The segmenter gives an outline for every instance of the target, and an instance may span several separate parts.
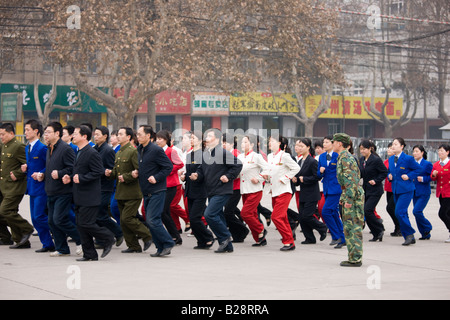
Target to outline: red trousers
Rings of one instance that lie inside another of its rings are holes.
[[[189,218],[187,213],[185,209],[182,208],[179,204],[183,195],[184,192],[181,184],[177,186],[177,191],[175,196],[170,205],[170,210],[171,216],[175,223],[177,230],[181,230],[181,225],[179,219],[179,218],[183,219],[186,224],[189,223]]]
[[[287,210],[289,206],[292,197],[292,193],[284,193],[280,195],[272,198],[272,205],[273,209],[272,216],[272,220],[282,237],[282,243],[286,245],[289,244],[293,244],[294,242],[292,231],[287,217]]]
[[[243,206],[241,210],[241,217],[245,222],[248,226],[250,230],[255,241],[258,242],[259,238],[258,235],[264,231],[264,225],[260,222],[257,208],[263,196],[263,191],[247,194],[242,194]]]

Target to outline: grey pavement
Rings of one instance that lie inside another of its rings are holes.
[[[268,228],[268,246],[252,248],[253,239],[249,235],[244,243],[234,244],[234,253],[218,254],[213,252],[217,247],[217,242],[211,250],[192,250],[196,243],[195,238],[182,234],[183,244],[174,248],[171,255],[163,258],[152,258],[148,255],[156,251],[153,245],[147,252],[138,254],[122,254],[125,244],[114,248],[106,258],[93,262],[76,262],[75,243],[70,243],[73,255],[64,257],[51,257],[46,253],[35,253],[41,246],[37,236],[31,237],[32,249],[13,250],[5,246],[0,246],[0,299],[100,300],[134,299],[183,300],[306,300],[329,299],[395,300],[450,299],[450,243],[443,243],[450,236],[438,216],[439,203],[433,192],[425,213],[433,226],[431,241],[420,241],[408,247],[402,246],[403,238],[390,237],[389,233],[393,230],[393,224],[385,209],[385,195],[376,209],[384,220],[386,232],[382,242],[371,243],[368,227],[364,228],[364,247],[363,266],[359,268],[342,268],[339,263],[347,258],[347,248],[335,249],[329,245],[331,237],[312,245],[301,245],[304,236],[297,230],[296,251],[280,252],[280,235],[272,223]],[[25,196],[20,208],[20,213],[29,220],[28,199]],[[261,203],[271,209],[271,199],[266,193]],[[410,214],[413,226],[417,230],[414,218]],[[416,239],[421,236],[416,232]]]

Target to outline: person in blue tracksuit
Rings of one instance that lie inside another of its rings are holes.
[[[414,203],[413,213],[415,217],[418,229],[422,236],[419,240],[427,240],[431,238],[431,234],[432,226],[430,222],[425,217],[423,212],[430,198],[431,193],[431,189],[430,184],[431,178],[430,176],[432,171],[433,165],[431,162],[427,161],[427,153],[422,145],[417,145],[413,147],[413,156],[416,161],[421,167],[421,171],[418,176],[414,181],[415,186],[415,190],[413,198],[413,205]]]
[[[27,164],[22,166],[22,171],[27,173],[27,193],[30,199],[30,213],[33,225],[37,232],[42,245],[41,249],[36,250],[36,252],[50,252],[55,250],[55,246],[52,239],[48,222],[47,205],[47,195],[45,191],[45,185],[44,181],[38,181],[38,175],[45,173],[46,163],[47,146],[40,141],[39,139],[43,133],[43,127],[39,121],[33,119],[26,122],[25,127],[25,134],[28,144],[26,147],[26,156]]]
[[[341,248],[345,243],[345,238],[343,230],[343,224],[340,217],[339,208],[339,202],[342,191],[337,179],[336,170],[337,166],[336,166],[339,153],[333,152],[332,137],[327,135],[323,140],[323,148],[325,152],[320,155],[318,161],[318,171],[317,173],[318,177],[322,179],[323,187],[323,192],[325,199],[325,203],[322,209],[322,218],[329,229],[332,237],[332,241],[330,245],[336,245],[336,248]]]
[[[408,215],[408,208],[413,198],[415,189],[414,181],[421,172],[421,166],[415,161],[413,157],[404,153],[405,142],[403,138],[397,138],[393,140],[392,147],[392,151],[395,153],[389,159],[389,173],[388,177],[392,184],[394,199],[396,206],[396,216],[399,222],[401,231],[405,241],[402,245],[410,245],[415,243],[414,235],[415,231],[412,227]]]

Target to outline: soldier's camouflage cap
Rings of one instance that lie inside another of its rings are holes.
[[[350,136],[344,133],[337,133],[333,135],[333,141],[339,141],[348,144],[351,142]]]

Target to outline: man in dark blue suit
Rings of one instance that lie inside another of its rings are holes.
[[[74,142],[79,148],[73,168],[72,175],[65,174],[62,179],[64,184],[70,184],[73,180],[73,198],[75,206],[76,221],[84,256],[76,261],[89,261],[98,260],[98,255],[95,249],[93,237],[105,246],[101,257],[104,258],[111,250],[114,241],[114,234],[106,228],[98,225],[97,220],[98,213],[101,202],[101,178],[105,170],[103,167],[101,156],[89,143],[92,134],[90,128],[81,124],[80,126],[75,128],[73,139]]]
[[[45,173],[46,165],[47,146],[39,140],[43,133],[43,129],[42,124],[38,121],[33,119],[26,122],[25,127],[25,136],[28,142],[26,149],[26,156],[27,164],[22,165],[22,171],[27,173],[27,189],[26,194],[28,194],[30,199],[30,213],[33,225],[37,232],[42,245],[41,249],[36,250],[36,252],[53,252],[55,248],[50,231],[48,222],[47,203],[47,195],[45,191],[45,182],[38,180],[39,176]]]
[[[341,187],[337,179],[336,171],[337,165],[337,161],[339,154],[333,151],[332,136],[328,136],[323,139],[323,147],[325,152],[320,155],[318,161],[318,171],[317,173],[318,177],[322,179],[323,187],[323,193],[325,197],[325,203],[322,209],[322,216],[326,225],[330,231],[332,238],[330,245],[336,244],[336,248],[341,248],[345,243],[345,236],[343,230],[343,224],[340,217],[339,208],[339,202],[342,191]]]
[[[412,156],[406,155],[403,151],[405,143],[403,138],[397,138],[393,140],[392,148],[394,155],[389,158],[389,173],[388,177],[392,184],[393,193],[396,206],[396,216],[399,221],[400,227],[402,234],[405,239],[404,245],[406,246],[415,243],[414,235],[415,231],[412,227],[408,215],[408,208],[413,198],[415,188],[414,181],[420,173],[421,169],[419,165]]]
[[[152,127],[147,125],[142,125],[138,130],[137,137],[140,144],[138,148],[139,172],[133,171],[132,176],[139,179],[139,183],[143,196],[146,215],[146,221],[150,228],[154,243],[157,248],[157,252],[149,256],[154,257],[161,257],[169,255],[175,243],[171,236],[162,223],[162,216],[167,187],[166,180],[174,166],[165,153],[164,150],[151,142],[151,138],[154,134]]]

